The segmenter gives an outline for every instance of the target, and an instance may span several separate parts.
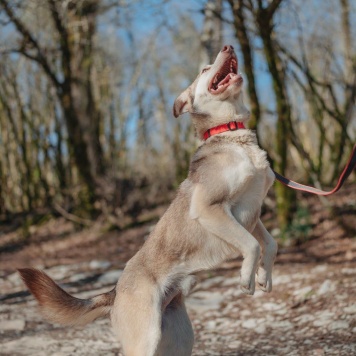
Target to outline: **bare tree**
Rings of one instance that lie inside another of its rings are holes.
[[[16,52],[37,63],[51,81],[56,91],[64,116],[67,128],[70,151],[76,163],[80,175],[87,186],[89,195],[94,194],[98,178],[104,174],[105,168],[102,149],[100,142],[100,125],[101,115],[94,99],[91,78],[93,59],[93,41],[96,31],[96,21],[98,14],[98,2],[94,0],[84,0],[76,2],[65,2],[53,0],[47,0],[45,4],[53,25],[53,40],[59,43],[58,48],[48,48],[43,46],[36,36],[22,19],[21,13],[25,5],[21,1],[19,9],[6,0],[0,0],[1,8],[16,29],[20,37],[19,46],[11,48],[11,52]]]
[[[222,8],[222,0],[208,0],[205,5],[204,10],[204,22],[202,31],[201,36],[201,42],[202,46],[200,67],[212,63],[220,50],[221,50],[223,41],[223,24],[221,20]]]
[[[248,79],[247,88],[250,102],[251,114],[251,118],[249,123],[249,127],[256,130],[261,116],[260,104],[257,92],[256,83],[256,76],[254,68],[253,55],[253,47],[251,44],[250,38],[247,27],[246,8],[245,1],[241,0],[236,1],[232,0],[228,0],[233,14],[233,22],[235,33],[240,45],[244,61],[244,71]]]

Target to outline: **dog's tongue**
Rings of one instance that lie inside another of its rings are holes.
[[[233,73],[229,73],[223,80],[218,83],[218,85],[217,89],[230,81],[231,78],[232,80],[233,76],[235,76],[237,75]]]

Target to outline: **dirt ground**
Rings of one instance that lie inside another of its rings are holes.
[[[253,297],[244,295],[240,292],[238,279],[241,260],[228,261],[215,270],[198,274],[198,283],[186,301],[195,332],[194,355],[356,355],[356,191],[355,186],[350,185],[329,200],[333,208],[332,213],[317,198],[298,195],[298,199],[304,199],[309,212],[301,216],[294,226],[298,237],[292,244],[281,240],[273,277],[273,292],[267,295],[258,289]],[[114,285],[127,261],[140,247],[152,228],[152,223],[120,231],[105,232],[100,220],[88,229],[77,231],[74,225],[63,218],[57,218],[30,229],[29,235],[24,239],[23,230],[16,220],[0,226],[0,355],[121,355],[120,348],[111,331],[109,319],[98,320],[85,327],[67,328],[46,323],[39,313],[35,302],[25,289],[15,271],[16,267],[34,266],[43,269],[71,293],[79,297],[89,297],[108,290]],[[271,232],[278,232],[274,220],[266,213],[263,219]],[[162,206],[154,213],[159,216],[165,210]]]

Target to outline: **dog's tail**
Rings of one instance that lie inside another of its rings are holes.
[[[67,325],[84,325],[100,317],[108,315],[114,302],[116,291],[114,289],[109,292],[96,296],[90,299],[79,299],[70,295],[61,288],[46,274],[39,270],[31,268],[27,268],[18,270],[24,282],[39,303],[42,311],[45,318],[52,322]]]

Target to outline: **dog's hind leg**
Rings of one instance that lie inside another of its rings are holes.
[[[257,282],[262,290],[269,293],[272,289],[272,271],[274,262],[277,252],[278,246],[276,242],[266,229],[260,220],[259,220],[252,234],[259,242],[261,246],[262,250],[261,258],[259,266],[257,272]]]
[[[194,335],[191,323],[185,308],[183,295],[180,293],[176,295],[165,309],[162,316],[162,335],[155,356],[189,356],[191,355],[194,342]]]
[[[153,288],[148,288],[139,291],[127,292],[121,290],[119,295],[116,299],[111,314],[111,318],[113,329],[121,345],[125,356],[152,356],[156,355],[157,346],[161,338],[161,328],[162,316],[161,303],[157,290],[152,291]]]

